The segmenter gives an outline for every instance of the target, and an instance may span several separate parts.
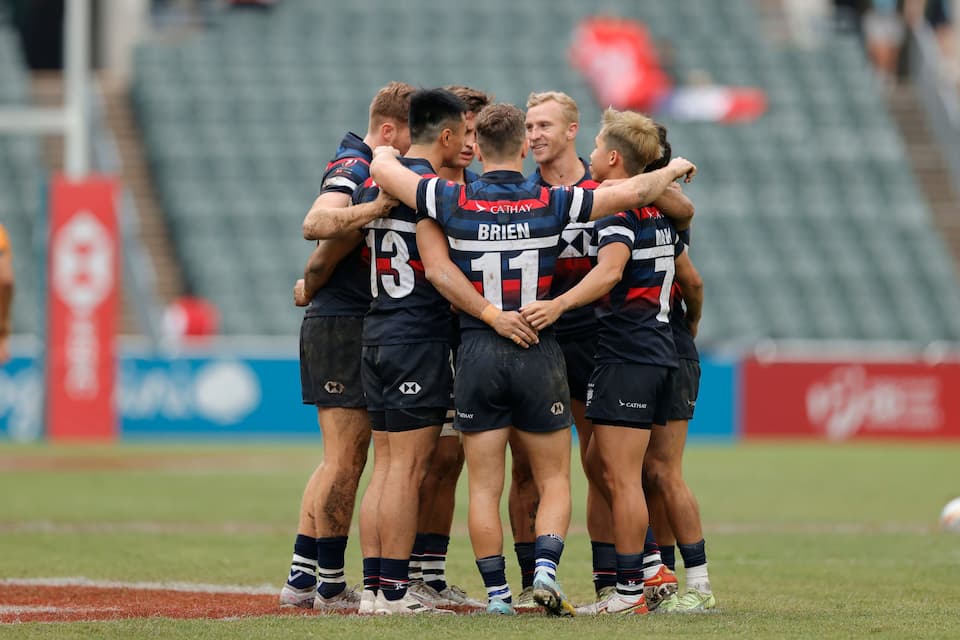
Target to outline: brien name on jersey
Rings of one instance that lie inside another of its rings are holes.
[[[440,224],[448,237],[451,258],[483,296],[492,304],[506,311],[515,311],[525,304],[548,297],[559,249],[560,232],[568,223],[588,221],[592,209],[593,193],[577,187],[547,188],[512,171],[494,171],[485,174],[477,181],[465,186],[437,178],[421,181],[418,190],[418,216],[432,218]],[[462,317],[463,329],[488,328],[485,324],[473,317]]]

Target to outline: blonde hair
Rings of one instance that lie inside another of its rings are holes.
[[[444,88],[453,93],[465,103],[468,111],[477,114],[492,102],[493,96],[483,91],[460,85],[451,85]]]
[[[371,122],[377,124],[387,119],[393,119],[402,123],[407,123],[409,114],[410,98],[416,88],[406,83],[393,81],[381,88],[374,97],[370,106],[369,113]]]
[[[504,161],[519,155],[523,146],[525,138],[525,115],[518,107],[510,104],[498,103],[485,107],[479,114],[476,121],[478,145],[484,158],[495,161]]]
[[[662,152],[657,124],[650,118],[634,111],[619,111],[609,108],[603,112],[600,135],[608,149],[618,151],[623,158],[625,170],[631,175],[636,175],[642,172],[645,167],[661,156]]]
[[[580,116],[578,106],[575,100],[565,93],[557,91],[547,91],[545,92],[534,92],[529,95],[526,105],[527,109],[552,101],[557,102],[561,107],[561,112],[568,123],[574,123],[579,124]]]

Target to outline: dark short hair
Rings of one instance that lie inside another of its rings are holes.
[[[478,116],[476,124],[477,128],[477,139],[480,150],[484,157],[494,160],[506,160],[520,154],[525,138],[525,113],[513,104],[497,103],[485,107]]]
[[[662,123],[656,123],[661,151],[660,157],[648,164],[644,171],[646,173],[666,167],[669,163],[672,157],[672,148],[667,138],[667,129]]]
[[[462,119],[467,110],[465,103],[453,93],[445,89],[422,89],[413,93],[410,100],[409,123],[411,138],[412,142],[419,144],[431,143],[445,128],[452,128]]]
[[[477,114],[485,107],[491,103],[493,98],[491,95],[480,90],[465,86],[459,85],[451,85],[444,88],[455,94],[466,104],[468,111]]]

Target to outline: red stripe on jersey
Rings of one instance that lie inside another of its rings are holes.
[[[386,258],[378,257],[376,260],[376,264],[377,272],[392,272],[394,271],[391,265],[391,258]]]
[[[363,158],[357,157],[345,157],[329,162],[326,169],[328,171],[333,168],[338,166],[349,167],[357,164],[361,164],[365,166],[369,166],[370,162]]]
[[[643,219],[659,218],[664,217],[660,211],[657,207],[653,206],[647,206],[640,209],[640,218]]]
[[[504,296],[520,294],[521,284],[521,279],[504,279],[502,282],[502,288]],[[537,297],[540,298],[548,293],[552,283],[553,275],[543,276],[538,278],[537,287],[538,290]]]
[[[659,304],[659,298],[662,287],[660,285],[655,287],[646,287],[632,288],[628,289],[625,299],[625,302],[631,302],[640,299],[644,299]]]
[[[549,203],[549,190],[545,187],[541,187],[539,198],[516,200],[492,200],[470,199],[466,198],[466,189],[461,189],[460,197],[458,203],[459,207],[465,210],[476,211],[485,211],[493,213],[506,212],[517,212],[524,209],[528,210],[546,208]]]
[[[362,264],[369,266],[371,254],[368,246],[364,244],[361,247],[360,257]]]
[[[413,269],[415,271],[422,273],[426,272],[425,271],[423,264],[421,260],[416,260],[412,259],[407,262]]]
[[[483,290],[483,283],[481,282],[475,281],[471,281],[471,283],[477,291],[479,294],[483,295],[484,291]]]
[[[555,271],[555,275],[567,277],[579,275],[584,275],[590,271],[592,267],[591,258],[583,257],[577,258],[558,258],[556,262]]]
[[[587,179],[585,178],[575,185],[584,189],[591,190],[597,189],[600,185],[600,183],[592,179]]]

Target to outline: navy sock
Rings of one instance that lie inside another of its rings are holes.
[[[449,536],[438,534],[426,534],[426,540],[423,555],[422,567],[423,571],[423,579],[427,585],[440,592],[448,587],[445,576],[445,561],[450,540]]]
[[[678,543],[677,546],[683,559],[685,568],[689,569],[693,567],[701,566],[707,562],[705,550],[705,541],[701,540],[693,544],[682,544]]]
[[[363,564],[363,580],[364,590],[370,590],[377,594],[380,584],[380,576],[381,558],[377,557],[369,558],[364,557],[362,562]]]
[[[659,552],[660,550],[659,546],[655,538],[652,528],[648,527],[644,544],[644,554],[646,555]]]
[[[347,536],[318,538],[316,542],[318,565],[318,592],[321,597],[328,598],[338,595],[346,589],[346,584],[344,570],[344,559],[347,542]]]
[[[522,584],[522,588],[532,587],[536,560],[535,549],[535,543],[523,542],[525,543],[515,543],[514,547],[521,573]]]
[[[614,544],[601,542],[591,541],[593,569],[593,581],[595,589],[598,593],[602,588],[616,585],[617,571],[617,557]]]
[[[556,579],[557,568],[563,551],[564,544],[563,539],[558,535],[552,534],[542,535],[537,537],[535,545],[535,572],[543,571],[547,573],[551,579]]]
[[[618,593],[629,596],[635,596],[643,593],[643,554],[622,554],[616,553],[617,570],[616,585]]]
[[[488,595],[488,599],[498,598],[508,603],[512,602],[512,595],[505,574],[505,559],[503,555],[497,556],[490,556],[479,559],[476,562],[477,566],[480,571]]]
[[[644,544],[643,561],[644,575],[646,579],[651,579],[658,573],[659,567],[663,564],[660,549],[655,539],[652,528],[648,527]]]
[[[402,599],[406,595],[409,582],[409,557],[402,559],[381,558],[380,567],[380,588],[386,599],[393,601]]]
[[[675,555],[675,545],[661,545],[660,547],[661,557],[664,565],[672,571],[675,571],[675,566],[676,562]]]
[[[317,539],[300,534],[299,533],[295,540],[293,557],[287,584],[296,589],[307,589],[316,586],[317,562]]]

